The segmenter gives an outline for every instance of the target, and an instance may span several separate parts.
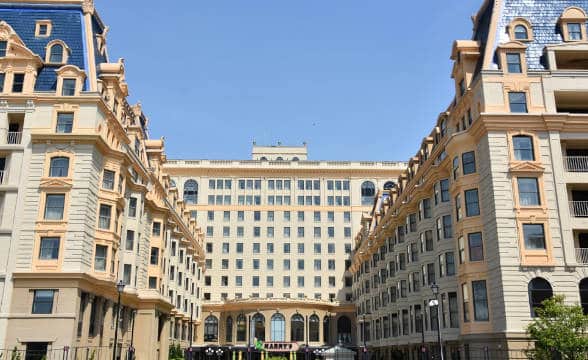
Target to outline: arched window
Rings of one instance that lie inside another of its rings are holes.
[[[254,337],[258,339],[258,340],[265,341],[265,317],[260,313],[258,313],[253,316],[254,336]]]
[[[275,313],[271,318],[271,341],[276,341],[285,342],[285,317],[279,313]]]
[[[320,320],[318,316],[314,314],[309,317],[309,341],[312,342],[318,342],[319,340],[319,334]]]
[[[585,278],[580,281],[579,285],[580,299],[581,304],[584,314],[588,314],[588,278]]]
[[[50,167],[49,176],[52,177],[66,177],[68,176],[69,164],[69,158],[67,157],[52,157],[50,161]]]
[[[267,158],[264,156],[265,157],[261,157],[260,160],[261,161],[267,161]]]
[[[204,330],[204,341],[217,341],[218,339],[218,320],[215,316],[211,315],[205,319]]]
[[[531,317],[537,317],[536,309],[542,307],[542,302],[547,299],[551,298],[553,295],[552,287],[548,281],[542,278],[535,278],[528,283],[529,302],[530,300]]]
[[[240,314],[237,318],[236,323],[237,332],[236,337],[237,342],[242,342],[246,341],[246,320],[244,315]]]
[[[362,205],[371,205],[373,201],[373,199],[375,195],[375,186],[373,182],[369,181],[366,181],[362,183],[361,188],[361,197]]]
[[[327,344],[330,342],[330,318],[329,316],[325,316],[323,320],[323,341],[326,345]]]
[[[225,341],[228,342],[232,342],[233,332],[233,320],[231,316],[228,316],[226,320],[226,327],[225,332],[226,330]]]
[[[62,63],[63,61],[63,54],[64,50],[63,45],[59,44],[55,44],[50,47],[49,61],[51,63]]]
[[[338,341],[344,344],[349,344],[352,342],[351,331],[351,320],[346,316],[341,316],[337,321],[337,337]]]
[[[292,161],[299,161],[299,158],[298,157],[294,157],[293,156]]]
[[[528,31],[526,27],[526,26],[519,24],[520,25],[516,25],[514,29],[515,40],[526,40],[529,38],[528,35]]]
[[[198,188],[198,183],[194,180],[190,179],[185,182],[184,185],[183,199],[186,205],[187,204],[196,204],[197,202]]]
[[[385,183],[383,188],[385,189],[383,190],[390,190],[394,188],[396,186],[394,182],[393,181],[389,181]]]
[[[281,157],[277,157],[276,160],[279,161],[283,161],[283,158]]]
[[[294,342],[299,341],[304,341],[304,318],[299,314],[294,314],[291,318],[291,337],[290,341]]]

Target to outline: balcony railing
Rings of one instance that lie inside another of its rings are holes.
[[[570,213],[575,217],[588,217],[588,201],[570,201],[569,204],[570,209]]]
[[[580,264],[588,264],[588,248],[577,248],[575,249],[576,255],[576,261]]]
[[[567,172],[588,172],[588,156],[564,156],[564,167]]]
[[[8,132],[7,135],[7,144],[20,144],[22,139],[22,132]]]

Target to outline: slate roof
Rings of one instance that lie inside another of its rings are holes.
[[[65,6],[60,5],[0,4],[0,20],[5,21],[12,27],[30,50],[37,54],[45,60],[46,46],[50,41],[57,39],[62,40],[70,49],[68,63],[75,65],[85,71],[87,67],[85,51],[83,14],[80,6],[69,5]],[[57,75],[54,71],[61,66],[51,66],[47,65],[40,69],[34,91],[55,91]],[[52,30],[50,37],[35,37],[36,20],[52,20]],[[102,27],[97,23],[97,28]]]

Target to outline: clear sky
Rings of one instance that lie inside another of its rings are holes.
[[[431,0],[409,1],[385,0],[97,0],[96,5],[104,21],[110,28],[108,43],[111,62],[124,57],[132,102],[141,101],[150,121],[150,134],[154,139],[165,135],[168,158],[248,159],[253,139],[259,144],[274,144],[279,141],[286,145],[308,143],[310,159],[320,160],[406,160],[416,152],[423,137],[429,133],[439,113],[445,110],[453,95],[450,54],[453,40],[471,38],[472,17],[483,0]]]

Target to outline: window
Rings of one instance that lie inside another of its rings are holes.
[[[111,217],[112,205],[100,204],[99,213],[99,228],[102,229],[108,230],[110,229]]]
[[[475,152],[471,151],[472,152],[467,152],[462,154],[463,175],[471,174],[476,172],[475,156]]]
[[[480,261],[484,260],[483,244],[482,237],[482,232],[477,232],[468,234],[469,258],[470,261]]]
[[[23,92],[24,80],[25,75],[21,73],[15,73],[13,76],[13,81],[12,92],[17,93],[21,93]]]
[[[463,283],[465,284],[462,284],[462,292],[463,300],[462,304],[463,308],[463,321],[465,322],[469,322],[470,318],[469,313],[469,300],[470,302],[467,284]]]
[[[4,92],[5,77],[5,73],[0,73],[0,92]]]
[[[64,213],[64,208],[65,194],[47,194],[46,199],[44,215],[44,220],[62,220]]]
[[[310,343],[311,342],[318,342],[319,340],[319,334],[320,320],[318,316],[314,314],[309,317],[309,328],[308,333]]]
[[[470,189],[472,190],[467,190],[464,192],[465,196],[466,214],[467,217],[476,216],[480,215],[480,212],[478,196],[478,190],[476,189]]]
[[[153,265],[158,265],[159,255],[159,248],[155,247],[153,247],[151,248],[150,257],[150,264]]]
[[[127,230],[126,235],[125,250],[130,251],[134,250],[134,242],[135,232],[132,230]]]
[[[75,95],[76,85],[76,79],[63,79],[62,90],[62,96],[73,96]]]
[[[514,36],[515,40],[527,40],[529,39],[527,27],[523,25],[516,25],[514,29]]]
[[[0,41],[0,57],[6,57],[7,49],[7,41]]]
[[[58,113],[57,115],[56,132],[59,133],[72,133],[74,113]]]
[[[522,73],[522,70],[521,57],[519,53],[506,53],[506,57],[507,67],[509,73]]]
[[[579,285],[580,301],[583,311],[584,315],[588,314],[588,278],[585,278],[580,281]]]
[[[32,309],[32,314],[51,314],[53,310],[54,294],[55,290],[34,290],[34,295]]]
[[[456,180],[459,174],[459,159],[456,155],[453,160],[452,166],[453,180]]]
[[[531,250],[542,250],[546,249],[545,239],[544,224],[523,224],[523,232],[525,248]]]
[[[187,180],[184,184],[183,199],[185,203],[185,204],[189,205],[198,203],[197,202],[198,188],[198,184],[195,180],[189,179],[191,180]]]
[[[373,182],[369,181],[366,181],[362,183],[361,188],[361,201],[362,205],[371,205],[373,201],[373,199],[375,195],[375,186]]]
[[[41,237],[40,244],[40,248],[39,259],[44,260],[55,260],[59,258],[60,238],[58,237]]]
[[[448,252],[446,253],[445,253],[446,273],[447,276],[451,276],[455,275],[455,264],[454,253],[452,252]]]
[[[106,271],[106,267],[107,253],[108,247],[106,246],[100,245],[96,245],[95,251],[94,268],[95,271]]]
[[[275,313],[271,318],[271,323],[270,327],[271,331],[271,341],[275,341],[284,342],[285,340],[285,317],[279,313]]]
[[[464,239],[463,237],[459,237],[458,241],[458,245],[459,257],[460,264],[463,264],[465,261],[465,248]]]
[[[152,229],[152,235],[155,236],[159,237],[161,234],[161,223],[159,222],[153,222]]]
[[[533,142],[531,136],[513,136],[513,140],[514,156],[516,160],[523,161],[535,161],[534,155]]]
[[[114,189],[115,173],[114,171],[108,170],[105,169],[103,173],[103,178],[102,187],[105,189],[112,190]]]
[[[519,195],[519,201],[521,206],[536,206],[540,205],[540,198],[539,193],[538,182],[537,178],[517,178],[518,187]]]
[[[62,63],[63,61],[63,52],[64,50],[63,45],[59,44],[55,44],[50,47],[49,61],[51,63]]]
[[[508,95],[509,99],[510,111],[514,113],[526,113],[528,112],[526,100],[526,94],[523,92],[509,92]]]
[[[215,316],[211,315],[205,319],[204,330],[204,341],[217,341],[218,339],[218,320]]]
[[[448,202],[450,201],[449,186],[449,179],[444,179],[440,181],[441,197],[441,201],[444,202]]]
[[[479,281],[472,281],[472,290],[474,310],[474,321],[488,321],[489,319],[488,302],[486,286],[486,280],[481,280]]]
[[[450,327],[453,328],[458,328],[459,326],[458,315],[458,304],[457,293],[453,292],[449,292],[448,294],[449,310],[449,319]]]
[[[542,304],[544,300],[551,298],[553,294],[552,288],[550,284],[547,280],[538,277],[530,281],[528,285],[529,302],[530,302],[531,317],[537,317],[536,309],[542,308]]]
[[[297,341],[302,342],[304,341],[304,319],[301,314],[296,314],[292,316],[291,321],[291,337],[290,341],[295,342]]]
[[[451,238],[452,236],[452,222],[451,215],[446,215],[442,217],[443,227],[443,234],[445,239]]]
[[[50,167],[49,176],[52,177],[67,177],[68,175],[69,163],[69,158],[67,157],[52,157],[50,161]]]
[[[580,23],[568,23],[567,25],[568,37],[570,41],[575,41],[582,40],[582,28]]]

